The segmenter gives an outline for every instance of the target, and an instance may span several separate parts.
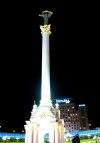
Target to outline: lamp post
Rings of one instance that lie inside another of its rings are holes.
[[[96,138],[96,143],[98,143],[99,137],[98,136],[98,132]]]
[[[97,136],[96,134],[93,138],[96,142],[97,143]]]
[[[97,131],[96,139],[96,143],[98,143],[99,137],[98,138],[98,133]]]
[[[89,140],[91,135],[90,134],[86,135],[88,136],[88,140]]]
[[[6,138],[9,140],[10,140],[10,137]]]
[[[97,143],[97,135],[96,137],[96,143]]]
[[[1,130],[1,125],[0,128]]]
[[[5,143],[6,143],[7,137],[8,136],[3,136],[3,138],[2,138],[4,142]]]
[[[70,133],[67,133],[66,136],[65,136],[68,142],[71,140],[72,136]]]
[[[15,133],[15,130],[13,130],[13,133]]]
[[[16,138],[16,139],[18,143],[19,138]]]

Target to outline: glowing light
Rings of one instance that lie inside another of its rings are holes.
[[[18,143],[19,138],[16,138],[16,139]]]
[[[0,133],[0,138],[8,137],[7,138],[7,139],[14,138],[25,138],[25,134],[20,134],[10,133],[12,134],[8,133]]]
[[[87,105],[84,104],[79,104],[79,107],[83,107]]]
[[[62,99],[56,99],[56,103],[70,103],[70,99],[69,98],[66,98]]]
[[[24,133],[24,130],[22,130],[22,133]]]
[[[57,103],[55,104],[57,109],[59,108],[59,104]]]
[[[7,136],[3,136],[2,138],[5,142],[7,140]]]
[[[10,137],[6,138],[9,140],[10,140]]]
[[[13,130],[13,133],[15,133],[15,130]]]

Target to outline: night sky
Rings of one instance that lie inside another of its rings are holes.
[[[11,132],[14,130],[19,133],[24,129],[25,121],[29,120],[31,113],[34,99],[38,105],[39,103],[41,91],[41,61],[42,39],[39,27],[41,25],[43,25],[43,19],[38,16],[43,10],[49,10],[53,12],[53,14],[49,21],[51,25],[51,29],[52,33],[50,36],[50,65],[51,87],[51,99],[60,98],[73,98],[75,104],[86,104],[87,109],[88,113],[89,123],[92,124],[91,128],[100,127],[100,116],[99,118],[100,110],[100,103],[99,99],[100,93],[100,65],[99,40],[98,23],[99,19],[97,13],[98,15],[98,7],[93,3],[80,3],[74,2],[66,3],[62,0],[61,1],[49,0],[38,1],[33,0],[32,3],[28,3],[24,2],[23,3],[17,2],[13,3],[13,6],[5,13],[4,18],[3,26],[1,28],[1,52],[0,57],[1,59],[0,72],[1,70],[0,79],[1,84],[0,89],[0,124],[1,126],[0,131]]]

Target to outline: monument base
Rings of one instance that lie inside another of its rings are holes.
[[[54,106],[47,106],[41,102],[39,107],[34,106],[32,112],[31,111],[31,116],[29,121],[26,121],[25,129],[26,131],[25,143],[44,143],[44,138],[47,133],[49,136],[49,142],[52,143],[64,143],[64,123],[63,119],[60,119],[60,110],[53,107]],[[51,105],[51,101],[50,100],[50,105]]]

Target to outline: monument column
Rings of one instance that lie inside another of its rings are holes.
[[[51,102],[50,87],[50,64],[49,41],[49,37],[51,33],[50,26],[48,23],[48,19],[51,17],[52,13],[52,12],[45,10],[47,11],[43,11],[42,14],[38,15],[44,18],[44,25],[42,26],[40,26],[42,37],[42,77],[41,94],[41,98],[40,105],[37,107],[34,102],[34,104],[33,109],[31,113],[31,116],[29,121],[26,121],[25,129],[26,131],[25,143],[44,143],[44,139],[46,134],[49,134],[49,142],[52,143],[64,143],[64,139],[63,141],[64,135],[64,123],[63,119],[60,119],[60,112],[58,108],[58,105],[56,106],[57,108],[54,108]],[[61,132],[60,130],[61,128]]]
[[[26,126],[25,128],[26,132],[25,139],[25,143],[28,143],[28,130]]]
[[[34,128],[34,134],[33,143],[38,143],[38,136],[37,131],[38,133],[37,129],[37,125],[35,125]]]
[[[41,94],[41,105],[44,105],[51,106],[51,102],[50,97],[51,99],[50,94],[50,60],[49,45],[49,36],[51,33],[50,29],[50,25],[48,25],[48,20],[51,16],[52,14],[53,13],[49,11],[45,11],[40,15],[38,15],[44,18],[44,25],[42,26],[40,26],[42,37],[42,79]]]

